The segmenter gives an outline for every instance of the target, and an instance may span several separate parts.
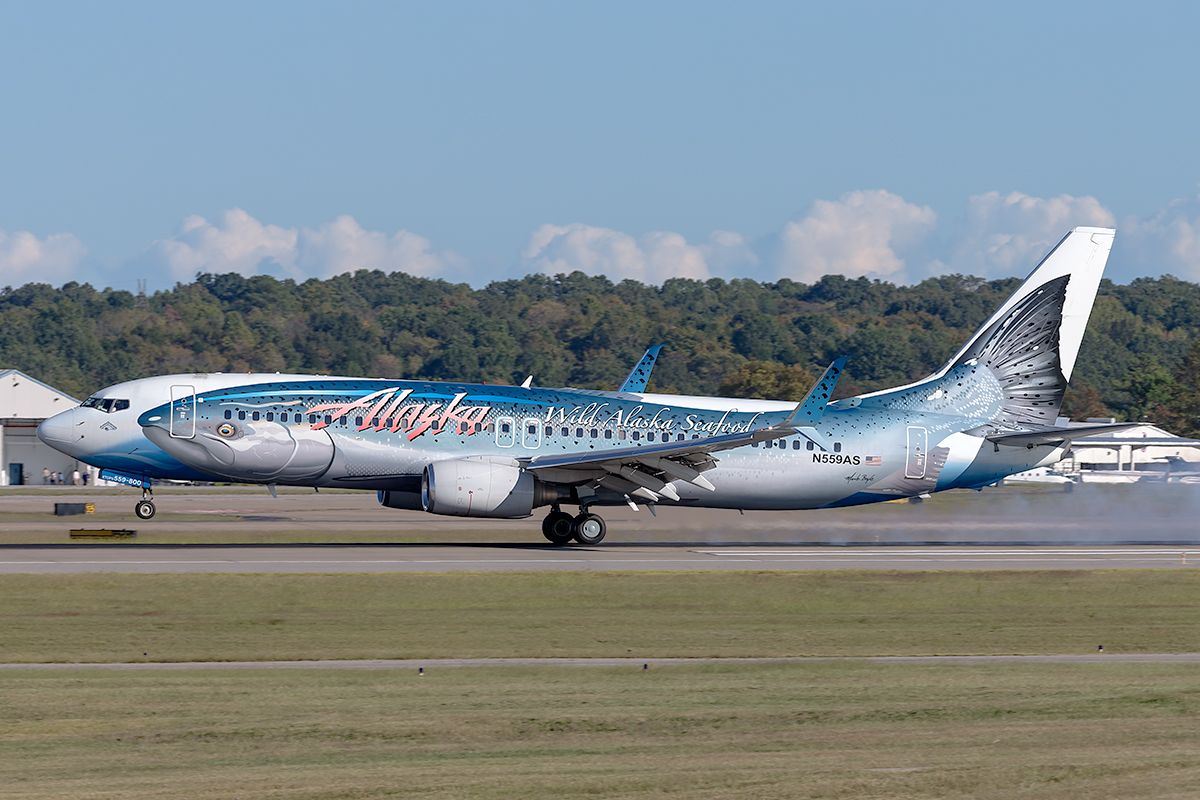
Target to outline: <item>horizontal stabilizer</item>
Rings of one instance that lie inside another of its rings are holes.
[[[988,435],[987,440],[997,445],[1030,447],[1038,445],[1046,445],[1059,444],[1098,434],[1114,432],[1135,427],[1141,423],[1118,423],[1114,424],[1098,424],[1063,427],[1052,427],[1029,431]]]

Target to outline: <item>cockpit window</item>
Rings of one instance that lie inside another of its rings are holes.
[[[85,400],[80,407],[89,408],[95,408],[105,413],[111,413],[115,411],[127,410],[130,406],[130,402],[128,399],[104,398],[93,396]]]

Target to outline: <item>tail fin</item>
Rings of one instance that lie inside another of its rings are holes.
[[[1065,380],[1069,381],[1087,323],[1115,235],[1115,229],[1080,227],[1072,230],[1051,250],[1017,290],[938,374],[942,374],[972,358],[978,358],[989,364],[1008,368],[1026,364],[1019,354],[1041,354],[1042,369],[1049,367],[1044,350],[1053,350],[1057,369]]]
[[[1113,229],[1082,227],[1071,230],[1045,257],[1007,301],[938,372],[917,384],[863,396],[885,406],[900,403],[909,408],[977,416],[1005,430],[1051,425],[1057,417],[1115,235]]]

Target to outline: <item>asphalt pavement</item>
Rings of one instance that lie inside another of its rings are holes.
[[[388,572],[513,571],[842,570],[1057,570],[1146,568],[1193,569],[1200,567],[1200,547],[1124,546],[1090,547],[1011,546],[997,547],[929,546],[917,547],[729,546],[662,544],[579,546],[558,548],[547,545],[438,544],[344,545],[149,545],[103,544],[99,545],[0,545],[0,573],[63,574],[97,572],[150,573],[383,573]]]

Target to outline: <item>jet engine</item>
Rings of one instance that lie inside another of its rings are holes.
[[[422,477],[421,496],[423,511],[437,514],[459,516],[505,518],[520,518],[530,516],[534,507],[569,500],[569,489],[545,484],[512,460],[481,457],[469,457],[432,463],[425,467]]]

